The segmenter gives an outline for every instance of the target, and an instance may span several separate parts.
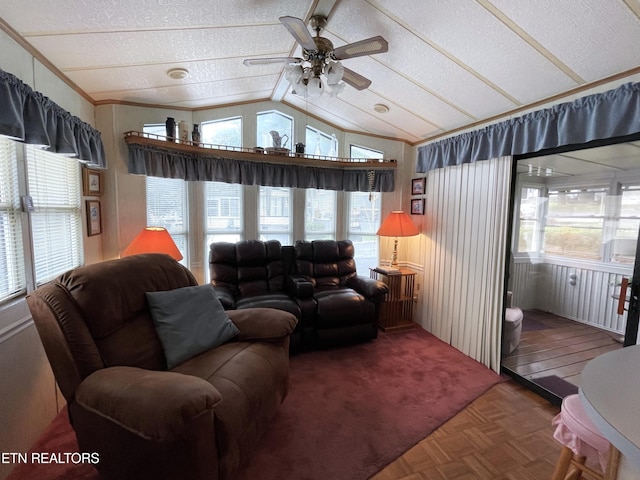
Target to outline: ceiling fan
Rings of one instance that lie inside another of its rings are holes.
[[[303,49],[303,57],[286,57],[245,59],[243,63],[248,66],[261,65],[279,63],[285,64],[285,77],[291,85],[292,93],[305,97],[319,97],[325,89],[325,84],[329,86],[331,95],[336,95],[344,89],[346,83],[358,90],[363,90],[369,87],[371,81],[365,77],[343,66],[341,60],[384,52],[388,52],[388,42],[381,36],[377,36],[335,48],[330,40],[319,35],[327,23],[326,17],[319,15],[311,16],[310,24],[317,34],[313,37],[302,19],[285,15],[279,19]]]

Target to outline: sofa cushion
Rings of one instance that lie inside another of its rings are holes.
[[[279,405],[287,394],[288,386],[288,351],[280,345],[267,342],[249,342],[239,341],[228,343],[189,360],[175,368],[174,372],[195,376],[206,380],[220,392],[222,400],[215,408],[215,435],[218,451],[221,458],[221,478],[227,477],[242,464],[247,463],[249,457],[241,458],[236,455],[253,451],[257,441],[267,429]]]
[[[168,368],[171,369],[192,357],[228,341],[240,332],[229,318],[217,297],[212,286],[208,285],[186,287],[160,292],[146,292],[152,318],[164,350]]]
[[[301,310],[297,303],[284,293],[272,292],[267,294],[242,297],[236,301],[236,309],[257,308],[271,308],[285,311],[293,314],[297,318],[301,318]]]

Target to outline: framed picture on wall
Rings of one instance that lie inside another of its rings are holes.
[[[91,236],[101,234],[101,206],[99,201],[95,200],[87,200],[86,203],[87,229],[88,236]]]
[[[411,214],[414,215],[424,215],[425,200],[423,199],[412,199],[411,202]]]
[[[412,189],[411,194],[414,195],[421,195],[425,193],[425,184],[426,178],[422,177],[424,178],[418,178],[412,179]]]
[[[97,170],[87,168],[83,168],[83,194],[86,196],[96,196],[102,194],[102,173]]]

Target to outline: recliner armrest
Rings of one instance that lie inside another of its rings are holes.
[[[305,298],[312,298],[314,291],[314,285],[307,277],[299,275],[292,275],[285,278],[285,288],[288,293],[293,296],[300,299]]]
[[[347,287],[352,288],[367,298],[378,300],[375,298],[385,294],[388,292],[388,286],[383,282],[364,276],[353,276],[347,280],[346,285]]]
[[[234,338],[239,341],[256,340],[264,340],[269,341],[278,340],[289,336],[294,330],[298,320],[293,314],[284,311],[271,308],[246,308],[238,310],[232,310],[227,312],[228,316],[241,332]]]
[[[222,399],[218,390],[205,380],[194,376],[166,371],[153,371],[135,367],[117,366],[98,370],[87,377],[81,382],[76,391],[75,402],[81,407],[105,418],[142,437],[157,440],[169,439],[180,435],[184,428],[198,417],[210,413]]]
[[[214,290],[224,309],[229,310],[235,309],[235,298],[233,293],[229,287],[217,285],[213,285]]]

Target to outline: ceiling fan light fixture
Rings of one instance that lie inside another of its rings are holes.
[[[374,108],[375,111],[381,114],[384,114],[388,112],[389,111],[389,107],[387,105],[383,104],[375,104],[373,108]]]
[[[340,62],[336,61],[328,61],[326,68],[325,73],[327,80],[328,85],[336,85],[341,81],[344,74],[344,67]]]
[[[321,79],[317,76],[313,76],[308,80],[307,85],[307,95],[311,98],[316,98],[321,96],[323,92],[323,85]]]
[[[167,71],[167,75],[171,78],[174,79],[182,79],[186,78],[189,74],[189,71],[185,68],[172,68]]]

